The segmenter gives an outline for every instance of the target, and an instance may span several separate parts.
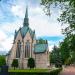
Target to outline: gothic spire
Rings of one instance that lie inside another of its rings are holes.
[[[26,7],[26,11],[24,21],[23,26],[29,26],[29,22],[28,15],[28,7]]]

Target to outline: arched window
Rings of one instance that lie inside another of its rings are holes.
[[[25,47],[25,58],[29,58],[30,56],[30,45],[29,41],[27,41]]]
[[[21,44],[20,40],[18,40],[17,47],[16,54],[16,58],[20,58],[20,54],[21,48]]]

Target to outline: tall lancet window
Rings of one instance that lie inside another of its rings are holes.
[[[16,58],[20,58],[20,54],[21,48],[21,44],[20,40],[18,40],[17,47],[16,54]]]
[[[25,47],[25,58],[29,58],[30,56],[30,43],[31,42],[27,41]]]

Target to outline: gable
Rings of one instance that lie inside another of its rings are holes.
[[[31,37],[33,38],[35,33],[35,32],[30,29],[29,27],[25,26],[21,28],[15,33],[15,38],[14,38],[15,40],[19,32],[20,32],[23,39],[26,35],[28,31],[29,32]]]
[[[31,43],[32,42],[32,38],[29,32],[30,31],[28,31],[25,36],[24,39],[24,41],[25,43],[28,39]]]
[[[16,41],[21,40],[22,42],[22,39],[21,32],[19,31],[16,36],[15,42]]]

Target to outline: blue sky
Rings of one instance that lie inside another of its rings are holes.
[[[40,38],[47,39],[49,44],[49,50],[51,50],[53,46],[54,45],[58,45],[60,41],[62,41],[64,37],[63,36],[61,33],[61,24],[57,21],[57,17],[59,16],[61,12],[60,10],[56,8],[56,9],[51,7],[51,15],[50,17],[46,16],[43,10],[43,8],[40,4],[40,0],[1,0],[0,3],[0,50],[3,51],[5,50],[8,51],[11,49],[13,41],[14,35],[15,30],[18,30],[20,26],[21,28],[23,25],[23,18],[24,20],[26,6],[28,5],[28,9],[29,21],[30,26],[32,30],[35,30],[36,36],[38,38]]]

